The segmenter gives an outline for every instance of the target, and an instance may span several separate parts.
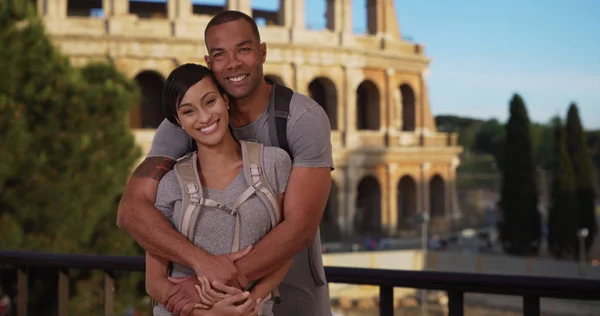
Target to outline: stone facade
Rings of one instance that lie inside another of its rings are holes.
[[[350,236],[383,235],[392,236],[416,233],[415,214],[425,212],[431,214],[433,230],[448,230],[449,219],[458,214],[454,181],[461,148],[457,146],[456,135],[437,132],[430,108],[426,81],[430,59],[424,55],[423,45],[403,41],[392,0],[367,0],[367,35],[352,34],[352,0],[326,0],[327,29],[316,31],[305,28],[306,9],[303,0],[280,0],[279,12],[271,12],[252,9],[250,0],[228,0],[225,7],[244,11],[268,23],[259,29],[268,50],[264,73],[271,79],[286,84],[297,91],[311,96],[323,106],[330,117],[336,169],[333,173],[332,195],[321,226],[324,240],[346,239]],[[168,0],[164,3],[117,0],[76,1],[60,0],[31,0],[37,2],[38,13],[42,16],[55,43],[79,66],[93,60],[113,59],[119,69],[139,82],[144,98],[142,103],[131,115],[130,121],[141,145],[147,150],[152,138],[153,130],[161,120],[160,93],[164,79],[174,67],[186,62],[202,63],[206,50],[203,39],[204,28],[210,17],[224,7],[194,5],[190,0]],[[98,17],[89,12],[103,12]]]

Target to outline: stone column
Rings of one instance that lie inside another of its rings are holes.
[[[45,16],[50,18],[59,19],[63,19],[67,17],[67,0],[37,0],[37,5],[38,15]]]
[[[398,169],[398,163],[394,162],[390,162],[388,166],[388,175],[389,197],[388,201],[389,209],[389,225],[388,234],[393,235],[397,232],[398,214],[398,183],[396,174]]]
[[[397,117],[397,110],[395,104],[395,90],[397,90],[395,87],[396,83],[395,78],[396,70],[392,68],[389,68],[385,70],[386,85],[384,94],[386,98],[385,102],[386,106],[386,110],[384,115],[382,116],[381,121],[384,125],[385,132],[390,136],[394,136],[396,135],[395,131],[400,127],[393,124],[393,123]]]
[[[226,5],[226,9],[229,10],[235,10],[243,12],[249,15],[250,16],[252,16],[252,13],[251,0],[227,0]]]
[[[421,194],[420,196],[422,201],[421,204],[421,209],[418,211],[424,212],[431,216],[429,201],[430,201],[429,182],[429,170],[432,165],[428,162],[424,162],[421,166]]]
[[[129,1],[115,0],[103,0],[102,5],[105,17],[106,18],[129,15]]]
[[[391,37],[397,39],[401,39],[399,25],[397,20],[395,8],[393,0],[367,0],[367,29],[369,34],[376,35],[381,35],[385,37]]]
[[[377,168],[377,175],[378,181],[380,185],[381,199],[380,217],[381,221],[380,223],[381,227],[381,232],[388,233],[390,229],[390,217],[389,198],[391,194],[390,191],[390,184],[388,166],[386,165],[379,165]]]
[[[327,20],[327,28],[332,31],[337,32],[348,33],[352,33],[352,4],[351,0],[327,0],[326,18]]]
[[[345,145],[351,148],[356,147],[358,140],[358,134],[356,126],[357,122],[356,121],[357,106],[356,99],[356,88],[360,82],[365,78],[362,69],[356,68],[351,68],[347,67],[344,74],[345,80],[345,84],[343,91],[346,100],[345,123],[346,121],[345,130],[346,140]]]
[[[304,1],[296,0],[280,0],[280,7],[278,15],[280,24],[287,28],[298,29],[305,29],[306,22],[305,21],[305,6]]]
[[[174,19],[183,20],[189,18],[193,13],[193,7],[192,0],[167,0],[167,6],[168,18],[171,20],[176,20]]]

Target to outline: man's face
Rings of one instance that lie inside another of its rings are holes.
[[[242,19],[212,27],[208,30],[205,39],[208,50],[208,56],[204,56],[207,65],[214,73],[220,85],[234,98],[238,99],[250,96],[255,92],[261,81],[264,81],[262,66],[266,58],[266,45],[260,43],[253,33],[250,24]]]

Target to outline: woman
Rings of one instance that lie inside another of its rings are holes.
[[[184,64],[173,71],[166,80],[163,92],[163,107],[169,120],[183,128],[196,144],[197,168],[204,198],[232,207],[248,187],[243,171],[244,159],[240,143],[235,140],[229,127],[229,99],[208,68],[195,64]],[[239,220],[237,230],[235,216],[220,209],[203,206],[195,226],[193,242],[213,255],[223,255],[231,252],[235,235],[239,241],[238,248],[243,249],[257,243],[272,227],[271,216],[267,207],[257,195],[252,195],[236,207]],[[264,175],[269,185],[277,194],[277,203],[280,210],[291,168],[291,160],[284,150],[274,147],[264,147]],[[176,228],[182,217],[182,189],[176,173],[177,166],[162,178],[159,184],[155,205]],[[146,253],[146,285],[149,295],[158,302],[173,285],[168,279],[169,261]],[[286,265],[252,285],[244,304],[249,306],[268,297],[285,276],[291,264],[291,259]],[[239,303],[230,296],[217,302],[204,300],[190,315],[235,315],[232,311]],[[224,285],[215,285],[213,290],[206,280],[202,279],[203,288],[198,290],[199,295],[216,297],[215,293],[232,293]],[[191,268],[173,263],[170,277],[187,277],[196,275]],[[273,299],[267,299],[256,307],[259,315],[272,315]],[[157,305],[154,309],[154,315],[170,315],[163,305]],[[238,298],[243,298],[243,294],[239,294]]]

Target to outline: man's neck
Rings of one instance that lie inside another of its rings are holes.
[[[252,95],[244,98],[233,100],[233,106],[230,112],[230,120],[233,127],[237,128],[245,126],[259,119],[264,112],[268,105],[271,97],[272,86],[263,81]]]

